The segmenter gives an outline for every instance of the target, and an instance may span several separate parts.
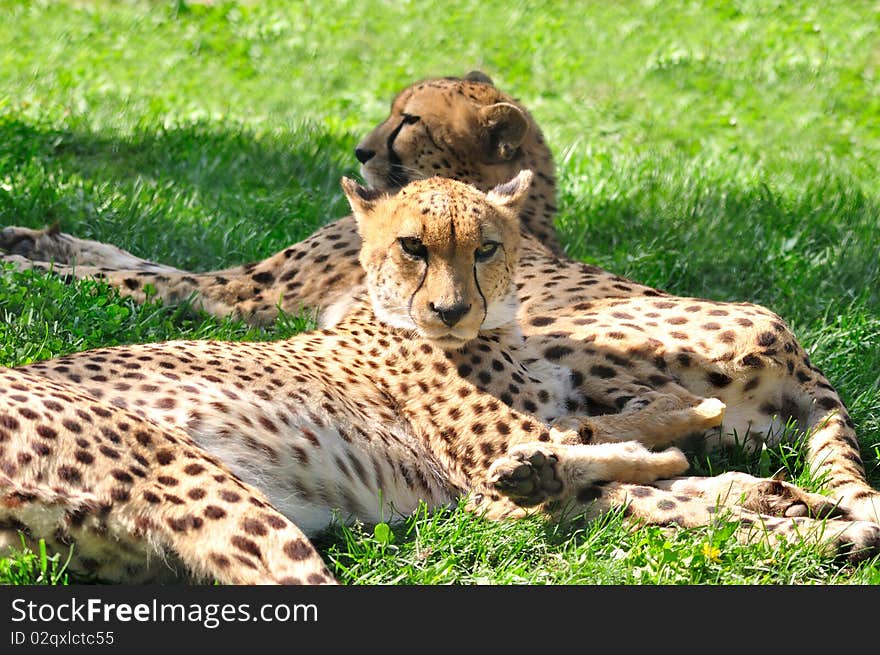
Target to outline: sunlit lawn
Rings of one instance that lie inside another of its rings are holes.
[[[201,271],[265,257],[347,212],[338,178],[357,174],[353,144],[384,116],[393,93],[418,78],[481,69],[530,107],[555,151],[560,182],[559,230],[571,255],[671,292],[763,304],[784,315],[852,410],[873,482],[877,485],[880,432],[880,107],[880,11],[874,2],[779,3],[771,2],[505,2],[396,3],[372,1],[268,2],[242,4],[0,2],[0,226],[60,223],[64,231],[113,243],[150,259]],[[536,520],[495,525],[454,509],[414,517],[389,531],[335,529],[318,543],[340,580],[351,583],[878,583],[877,563],[849,568],[802,545],[773,550],[737,545],[728,531],[626,530],[616,515],[594,524],[557,527]],[[194,315],[185,308],[135,305],[93,282],[74,284],[11,271],[0,277],[0,364],[12,365],[103,345],[175,338],[267,339],[295,333],[304,324],[290,316],[268,331]],[[0,562],[0,579],[16,583],[54,580],[47,556],[38,553]],[[766,475],[792,458],[788,451],[758,461],[738,460],[732,465]],[[730,462],[694,462],[698,472],[729,466]],[[798,481],[797,456],[787,465]]]

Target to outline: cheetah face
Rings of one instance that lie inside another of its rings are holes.
[[[464,183],[437,177],[410,183],[394,196],[363,187],[344,177],[342,184],[353,210],[362,242],[360,261],[367,274],[367,284],[376,317],[389,326],[412,330],[418,335],[446,347],[458,347],[476,337],[480,330],[496,328],[515,321],[516,297],[512,279],[517,260],[519,237],[518,212],[527,194],[532,175],[530,171],[522,171],[517,177],[485,194]]]
[[[482,73],[472,72],[464,78],[447,78],[427,80],[412,85],[404,90],[393,100],[389,117],[358,144],[355,153],[362,165],[361,172],[365,180],[374,188],[386,191],[396,191],[410,181],[436,176],[447,177],[467,182],[484,191],[510,179],[527,166],[523,163],[526,137],[533,130],[532,119],[511,98],[494,87],[491,80]]]

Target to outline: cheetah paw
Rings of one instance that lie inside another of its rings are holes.
[[[539,504],[557,495],[562,491],[563,485],[557,474],[556,467],[559,458],[549,450],[537,445],[520,445],[510,449],[508,454],[497,459],[491,466],[488,473],[490,483],[501,493],[518,505],[527,507]]]
[[[715,398],[706,398],[697,405],[693,410],[694,414],[702,419],[704,423],[702,427],[706,428],[719,426],[723,421],[726,408],[726,404],[719,399]]]
[[[761,487],[771,503],[771,507],[776,507],[781,511],[781,515],[789,518],[798,517],[821,518],[850,518],[847,510],[834,500],[823,495],[804,491],[792,484],[780,481],[767,481]]]
[[[704,490],[701,495],[711,495],[717,498],[736,499],[737,504],[762,515],[789,518],[839,518],[854,519],[847,508],[833,499],[816,493],[809,492],[776,477],[767,479],[757,478],[738,472],[726,472],[715,477],[706,479],[704,483],[713,485],[713,490],[707,494]]]

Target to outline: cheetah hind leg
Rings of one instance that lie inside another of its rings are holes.
[[[506,455],[494,461],[488,471],[489,482],[500,493],[519,505],[529,507],[551,500],[558,501],[576,497],[581,491],[599,483],[612,480],[645,483],[682,474],[689,466],[683,453],[674,447],[660,452],[652,452],[639,443],[633,441],[618,443],[581,445],[535,442],[513,445]]]
[[[682,477],[658,480],[648,485],[614,482],[595,486],[580,495],[575,502],[548,503],[547,511],[559,520],[582,516],[593,518],[613,510],[623,510],[627,522],[635,526],[654,525],[682,528],[694,528],[732,522],[737,525],[733,536],[741,543],[762,542],[772,547],[787,542],[815,544],[825,554],[839,556],[854,562],[876,555],[880,550],[880,526],[872,522],[851,520],[844,509],[827,497],[808,492],[781,480],[758,478],[741,472],[729,472],[713,477]]]
[[[855,521],[844,519],[816,519],[804,517],[785,518],[771,517],[740,508],[736,508],[721,516],[738,523],[738,528],[735,534],[738,541],[742,543],[751,543],[763,541],[771,546],[776,546],[782,543],[802,543],[816,545],[824,554],[836,556],[855,563],[880,554],[880,525],[865,521]]]
[[[759,478],[746,473],[730,471],[711,477],[681,477],[656,481],[651,486],[670,492],[679,498],[691,498],[722,507],[738,506],[763,515],[779,517],[840,518],[853,518],[843,506],[827,496],[810,492],[778,478]]]

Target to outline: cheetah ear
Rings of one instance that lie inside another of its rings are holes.
[[[479,118],[481,125],[489,132],[489,152],[491,157],[503,160],[509,160],[513,158],[524,141],[529,129],[529,124],[524,112],[513,104],[501,102],[479,108]]]
[[[505,207],[513,210],[517,216],[528,193],[533,176],[532,170],[524,169],[519,172],[517,176],[507,182],[498,185],[488,192],[487,197],[487,201],[497,206]]]
[[[343,177],[341,181],[341,185],[353,212],[358,220],[363,216],[371,212],[375,205],[377,200],[384,195],[383,192],[373,188],[366,187],[347,177]]]
[[[494,86],[492,79],[486,74],[481,71],[477,70],[472,70],[465,75],[464,78],[465,81],[482,83]]]

